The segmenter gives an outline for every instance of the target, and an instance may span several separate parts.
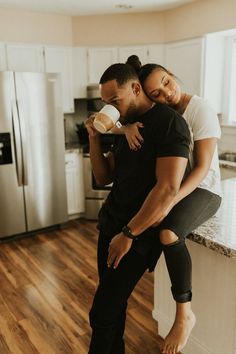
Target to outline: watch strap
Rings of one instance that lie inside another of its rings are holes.
[[[125,225],[122,229],[123,234],[127,237],[133,240],[137,239],[137,236],[133,235],[129,226]]]

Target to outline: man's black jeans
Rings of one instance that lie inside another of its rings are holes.
[[[100,282],[94,298],[93,304],[89,315],[90,319],[90,324],[92,328],[92,336],[90,345],[89,354],[124,354],[125,352],[123,337],[125,325],[127,301],[137,283],[149,266],[150,260],[150,255],[143,256],[138,253],[132,248],[122,259],[117,269],[109,268],[107,266],[108,246],[109,248],[110,238],[100,232],[98,243],[98,264],[99,278]]]

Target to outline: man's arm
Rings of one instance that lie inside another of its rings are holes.
[[[144,202],[141,208],[135,216],[131,220],[128,225],[133,235],[138,235],[154,224],[157,225],[163,220],[173,206],[175,198],[179,190],[181,182],[183,178],[187,163],[187,158],[181,157],[163,157],[157,158],[156,165],[156,173],[157,183],[150,192]]]
[[[179,157],[163,157],[156,160],[156,172],[157,182],[146,198],[141,208],[128,224],[131,231],[134,236],[138,235],[154,224],[157,225],[162,221],[174,204],[174,199],[180,187],[187,163],[187,158]],[[118,267],[119,263],[125,254],[130,250],[133,240],[124,236],[123,231],[113,238],[110,244],[107,262],[109,267],[113,265],[114,269]]]
[[[100,185],[106,185],[112,182],[113,178],[114,162],[114,158],[113,153],[110,153],[105,157],[102,151],[100,137],[101,134],[97,132],[93,126],[93,121],[94,117],[90,117],[85,124],[89,134],[90,157],[92,168],[93,173],[97,183]]]

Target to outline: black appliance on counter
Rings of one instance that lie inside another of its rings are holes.
[[[89,142],[88,133],[84,123],[80,123],[82,124],[76,124],[76,130],[78,137],[78,139],[79,143],[83,150],[83,153],[89,153]],[[109,151],[111,147],[114,142],[115,135],[111,133],[107,133],[105,134],[101,134],[101,137],[102,151],[105,153]]]

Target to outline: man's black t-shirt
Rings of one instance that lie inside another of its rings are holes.
[[[136,121],[142,122],[144,127],[139,130],[144,140],[139,150],[135,151],[131,150],[126,139],[125,135],[117,135],[113,148],[115,163],[114,176],[112,189],[99,213],[99,222],[98,226],[101,231],[110,237],[120,232],[123,226],[127,224],[138,211],[141,207],[148,194],[156,183],[156,161],[157,157],[177,156],[188,158],[190,138],[188,127],[183,117],[178,114],[177,112],[165,105],[158,104],[144,114],[137,117]]]

